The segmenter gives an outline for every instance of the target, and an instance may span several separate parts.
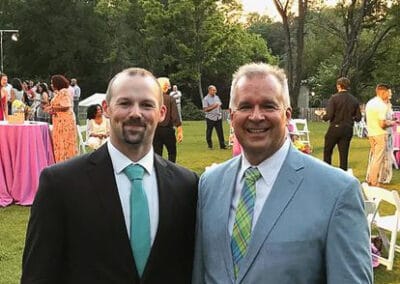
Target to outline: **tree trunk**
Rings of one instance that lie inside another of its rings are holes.
[[[305,20],[308,7],[308,0],[298,0],[298,15],[297,19],[298,23],[296,33],[296,41],[294,46],[292,43],[292,39],[290,23],[291,7],[291,0],[287,0],[283,3],[279,0],[274,0],[274,3],[282,19],[282,22],[285,34],[285,42],[286,58],[285,67],[287,75],[289,92],[291,100],[291,104],[294,109],[298,107],[298,99],[300,91],[301,81],[303,78],[303,69],[302,67],[303,63],[304,41],[304,32]]]

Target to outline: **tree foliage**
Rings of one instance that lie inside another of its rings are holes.
[[[350,77],[352,84],[352,92],[362,100],[366,100],[372,93],[373,86],[380,81],[395,85],[395,90],[400,91],[400,82],[397,74],[400,60],[399,47],[400,27],[399,1],[377,0],[352,0],[338,3],[336,7],[327,7],[319,0],[275,0],[282,17],[282,22],[274,22],[269,17],[251,13],[245,21],[240,0],[68,0],[63,1],[41,0],[1,0],[0,5],[0,29],[19,29],[19,42],[12,42],[6,33],[3,38],[5,72],[11,77],[48,81],[51,75],[58,73],[78,78],[84,97],[96,92],[105,92],[107,83],[114,74],[126,67],[139,66],[150,70],[157,76],[167,76],[184,92],[183,103],[191,101],[200,108],[203,93],[209,84],[216,85],[225,107],[227,107],[232,73],[242,64],[253,61],[267,62],[284,66],[288,74],[292,104],[296,106],[299,84],[307,84],[315,94],[315,101],[321,102],[335,92],[335,80],[342,75]]]
[[[63,1],[41,0],[2,0],[0,6],[0,28],[19,29],[19,41],[15,43],[8,40],[4,40],[4,68],[10,77],[48,81],[50,76],[57,73],[78,78],[84,97],[96,92],[104,92],[108,81],[116,73],[129,66],[139,66],[150,70],[157,76],[168,76],[174,84],[178,84],[184,93],[183,104],[190,99],[200,107],[204,89],[210,84],[216,84],[224,101],[228,99],[229,87],[232,74],[241,64],[252,61],[274,61],[265,41],[258,36],[247,31],[239,21],[241,17],[241,6],[237,0],[216,1],[212,0],[91,0],[67,0]]]

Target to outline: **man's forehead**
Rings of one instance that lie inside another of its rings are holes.
[[[139,91],[150,90],[156,93],[157,93],[157,85],[156,81],[152,78],[148,76],[143,76],[137,75],[131,76],[127,74],[122,74],[116,78],[113,84],[113,88],[115,92],[116,91],[120,90],[137,92]]]

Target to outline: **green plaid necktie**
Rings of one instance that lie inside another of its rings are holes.
[[[245,182],[241,194],[238,206],[236,210],[235,222],[233,229],[231,243],[231,247],[234,265],[235,278],[237,278],[239,270],[239,265],[241,260],[246,254],[251,235],[253,217],[254,207],[256,195],[256,189],[255,182],[262,176],[257,168],[253,168],[249,167],[245,172]]]
[[[150,221],[148,204],[146,194],[143,187],[142,182],[144,172],[144,168],[137,164],[131,164],[124,169],[124,172],[131,182],[130,207],[130,242],[136,265],[139,275],[142,276],[150,251],[151,244],[150,237]]]

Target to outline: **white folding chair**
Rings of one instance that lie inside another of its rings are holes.
[[[299,134],[299,141],[302,143],[306,144],[311,145],[309,137],[309,131],[307,121],[306,119],[292,119],[291,122],[295,129],[293,131]]]
[[[355,122],[354,125],[354,135],[356,135],[360,138],[363,138],[367,136],[367,128],[366,123],[364,117],[358,122]]]
[[[85,125],[77,125],[77,131],[79,143],[79,150],[81,154],[86,153],[86,143],[87,131],[86,133],[87,126]],[[85,141],[83,138],[82,133],[85,133]]]
[[[376,207],[375,212],[369,219],[371,226],[378,229],[380,236],[382,237],[383,243],[388,252],[388,256],[386,257],[375,255],[373,254],[378,260],[380,264],[386,265],[387,270],[392,270],[394,260],[395,252],[400,252],[400,246],[396,244],[397,237],[397,233],[400,229],[400,198],[398,192],[394,190],[390,191],[379,187],[371,186],[364,182],[362,185],[363,192],[367,200],[375,203]],[[384,201],[394,206],[395,206],[395,212],[390,215],[381,216],[379,213],[379,208],[383,202]],[[390,232],[390,239],[387,238],[386,232]]]

